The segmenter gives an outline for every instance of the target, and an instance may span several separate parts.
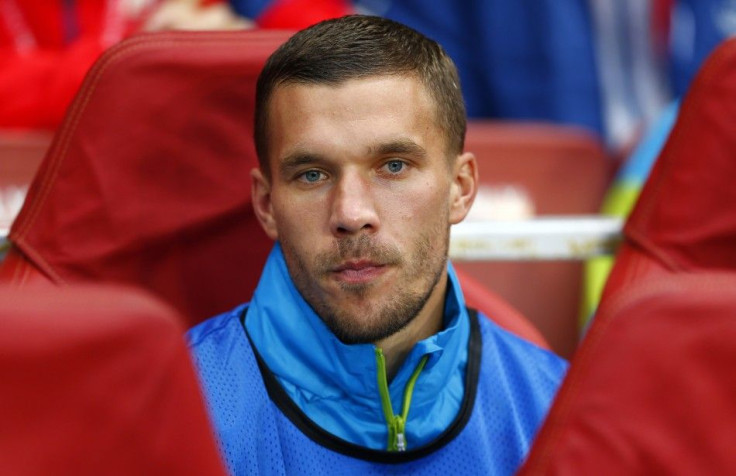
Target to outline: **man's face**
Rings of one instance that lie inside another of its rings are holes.
[[[436,122],[433,104],[422,83],[410,76],[379,76],[348,81],[337,86],[290,84],[276,88],[269,104],[268,135],[270,181],[257,169],[253,174],[253,194],[255,210],[268,235],[281,243],[288,269],[298,290],[327,325],[344,343],[375,342],[396,333],[419,314],[428,312],[426,302],[442,305],[446,281],[446,264],[450,224],[459,222],[467,213],[475,193],[475,181],[468,187],[468,176],[476,177],[474,157],[468,154],[447,158],[445,136]]]

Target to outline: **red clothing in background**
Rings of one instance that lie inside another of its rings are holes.
[[[339,0],[276,0],[271,3],[255,21],[261,28],[281,28],[299,30],[325,19],[343,16],[354,12],[352,7],[347,1]]]
[[[225,3],[230,5],[234,11],[255,22],[258,27],[263,28],[300,30],[326,19],[339,17],[356,12],[350,0],[199,0],[202,6]]]
[[[102,51],[135,30],[138,20],[148,9],[143,8],[137,12],[126,11],[121,4],[121,0],[0,0],[0,127],[45,128],[54,129],[60,122],[68,105],[76,92],[86,72]],[[146,4],[150,7],[159,0],[149,0]]]
[[[0,128],[16,127],[54,129],[61,121],[86,72],[103,50],[137,30],[143,19],[163,0],[0,0]],[[354,11],[347,0],[273,0],[258,10],[258,15],[251,19],[262,28],[300,29],[327,18],[342,16]],[[199,0],[200,5],[204,6],[215,3],[224,3],[226,0]],[[131,11],[131,5],[137,5],[135,11]]]

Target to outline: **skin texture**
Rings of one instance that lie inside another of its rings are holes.
[[[447,278],[446,265],[450,225],[462,221],[472,204],[477,188],[477,166],[473,154],[448,155],[445,135],[436,122],[434,105],[423,85],[412,76],[375,76],[334,85],[288,84],[276,88],[268,108],[268,157],[270,180],[257,168],[252,171],[254,209],[267,235],[281,243],[288,269],[298,290],[327,325],[344,343],[373,342],[383,349],[391,377],[416,342],[441,330]]]

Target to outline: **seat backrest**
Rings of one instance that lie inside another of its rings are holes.
[[[736,454],[731,450],[736,443],[736,376],[732,364],[736,359],[736,292],[736,273],[707,273],[703,272],[656,276],[639,282],[636,287],[602,302],[592,326],[578,351],[547,419],[520,474],[610,475],[631,474],[730,474],[736,466]]]
[[[732,450],[736,442],[736,374],[733,370],[736,354],[736,273],[700,272],[656,276],[641,281],[634,287],[602,302],[592,326],[578,350],[558,395],[520,474],[609,475],[636,474],[730,474],[736,466],[736,454]]]
[[[736,173],[736,39],[730,39],[718,47],[703,65],[683,101],[675,125],[646,182],[624,229],[624,241],[603,292],[603,297],[614,294],[651,275],[665,273],[736,270],[736,187],[732,186]]]
[[[12,247],[0,274],[14,282],[44,279],[57,283],[97,280],[140,285],[175,305],[191,325],[250,298],[271,245],[252,212],[250,196],[250,171],[257,163],[252,139],[255,80],[268,55],[289,36],[289,32],[256,30],[235,32],[172,32],[137,36],[120,43],[105,53],[89,72],[33,182],[24,206],[10,231]]]
[[[733,184],[736,168],[736,38],[723,43],[704,64],[683,101],[678,118],[624,228],[624,239],[603,293],[599,307],[521,474],[729,474],[736,465],[736,378],[732,368],[736,357],[736,224],[736,189]]]
[[[538,124],[476,120],[469,123],[465,149],[474,152],[479,162],[481,190],[471,213],[511,219],[532,215],[592,214],[597,212],[613,171],[613,160],[606,154],[598,137],[582,129],[554,124]],[[582,263],[571,261],[529,261],[459,262],[455,265],[507,300],[536,326],[557,353],[569,357],[578,345],[578,313],[581,297]],[[498,213],[500,207],[508,209],[509,213]],[[491,199],[485,200],[486,192]]]
[[[0,474],[119,475],[154,474],[225,475],[194,370],[184,341],[181,319],[172,308],[142,292],[116,287],[48,287],[34,288],[0,287],[0,380],[2,384],[0,395]]]
[[[537,328],[516,309],[492,290],[488,288],[479,281],[455,266],[455,270],[460,283],[467,306],[481,311],[490,319],[503,328],[533,343],[542,348],[550,349],[550,344]]]

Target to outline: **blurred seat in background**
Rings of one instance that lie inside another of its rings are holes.
[[[144,474],[225,475],[189,354],[182,336],[183,326],[174,310],[138,290],[107,287],[30,288],[0,287],[0,349],[0,379],[3,389],[0,393],[0,473],[10,475],[51,474],[60,475],[121,475]]]
[[[625,225],[624,238],[595,316],[528,459],[525,474],[729,474],[736,462],[732,449],[736,442],[736,379],[732,368],[736,357],[736,227],[736,189],[733,185],[736,165],[736,39],[729,40],[717,48],[698,73],[682,103],[677,120]]]
[[[613,172],[613,163],[605,151],[599,138],[584,129],[561,125],[476,120],[469,123],[465,149],[475,153],[478,159],[481,187],[469,219],[519,219],[549,215],[579,215],[596,213]],[[576,261],[542,261],[530,256],[528,260],[516,261],[456,262],[456,267],[470,275],[507,300],[538,327],[555,352],[569,358],[578,344],[578,317],[581,295],[582,262]]]
[[[31,187],[25,204],[9,233],[12,246],[0,269],[0,276],[17,284],[40,280],[59,284],[80,281],[112,281],[145,287],[176,306],[192,324],[247,300],[259,276],[242,270],[260,269],[271,245],[254,216],[250,204],[250,169],[257,164],[251,136],[255,80],[267,56],[289,36],[288,32],[251,30],[236,32],[172,32],[136,36],[108,50],[94,66],[73,103]]]
[[[546,338],[530,320],[494,291],[459,267],[457,263],[453,263],[463,291],[466,305],[483,311],[485,315],[501,327],[545,349],[551,349],[550,344]]]
[[[673,474],[730,474],[736,464],[736,454],[731,450],[736,443],[736,375],[732,370],[736,357],[736,273],[700,272],[651,277],[602,302],[593,325],[574,358],[570,369],[551,411],[536,440],[521,475],[558,474],[572,475]]]

